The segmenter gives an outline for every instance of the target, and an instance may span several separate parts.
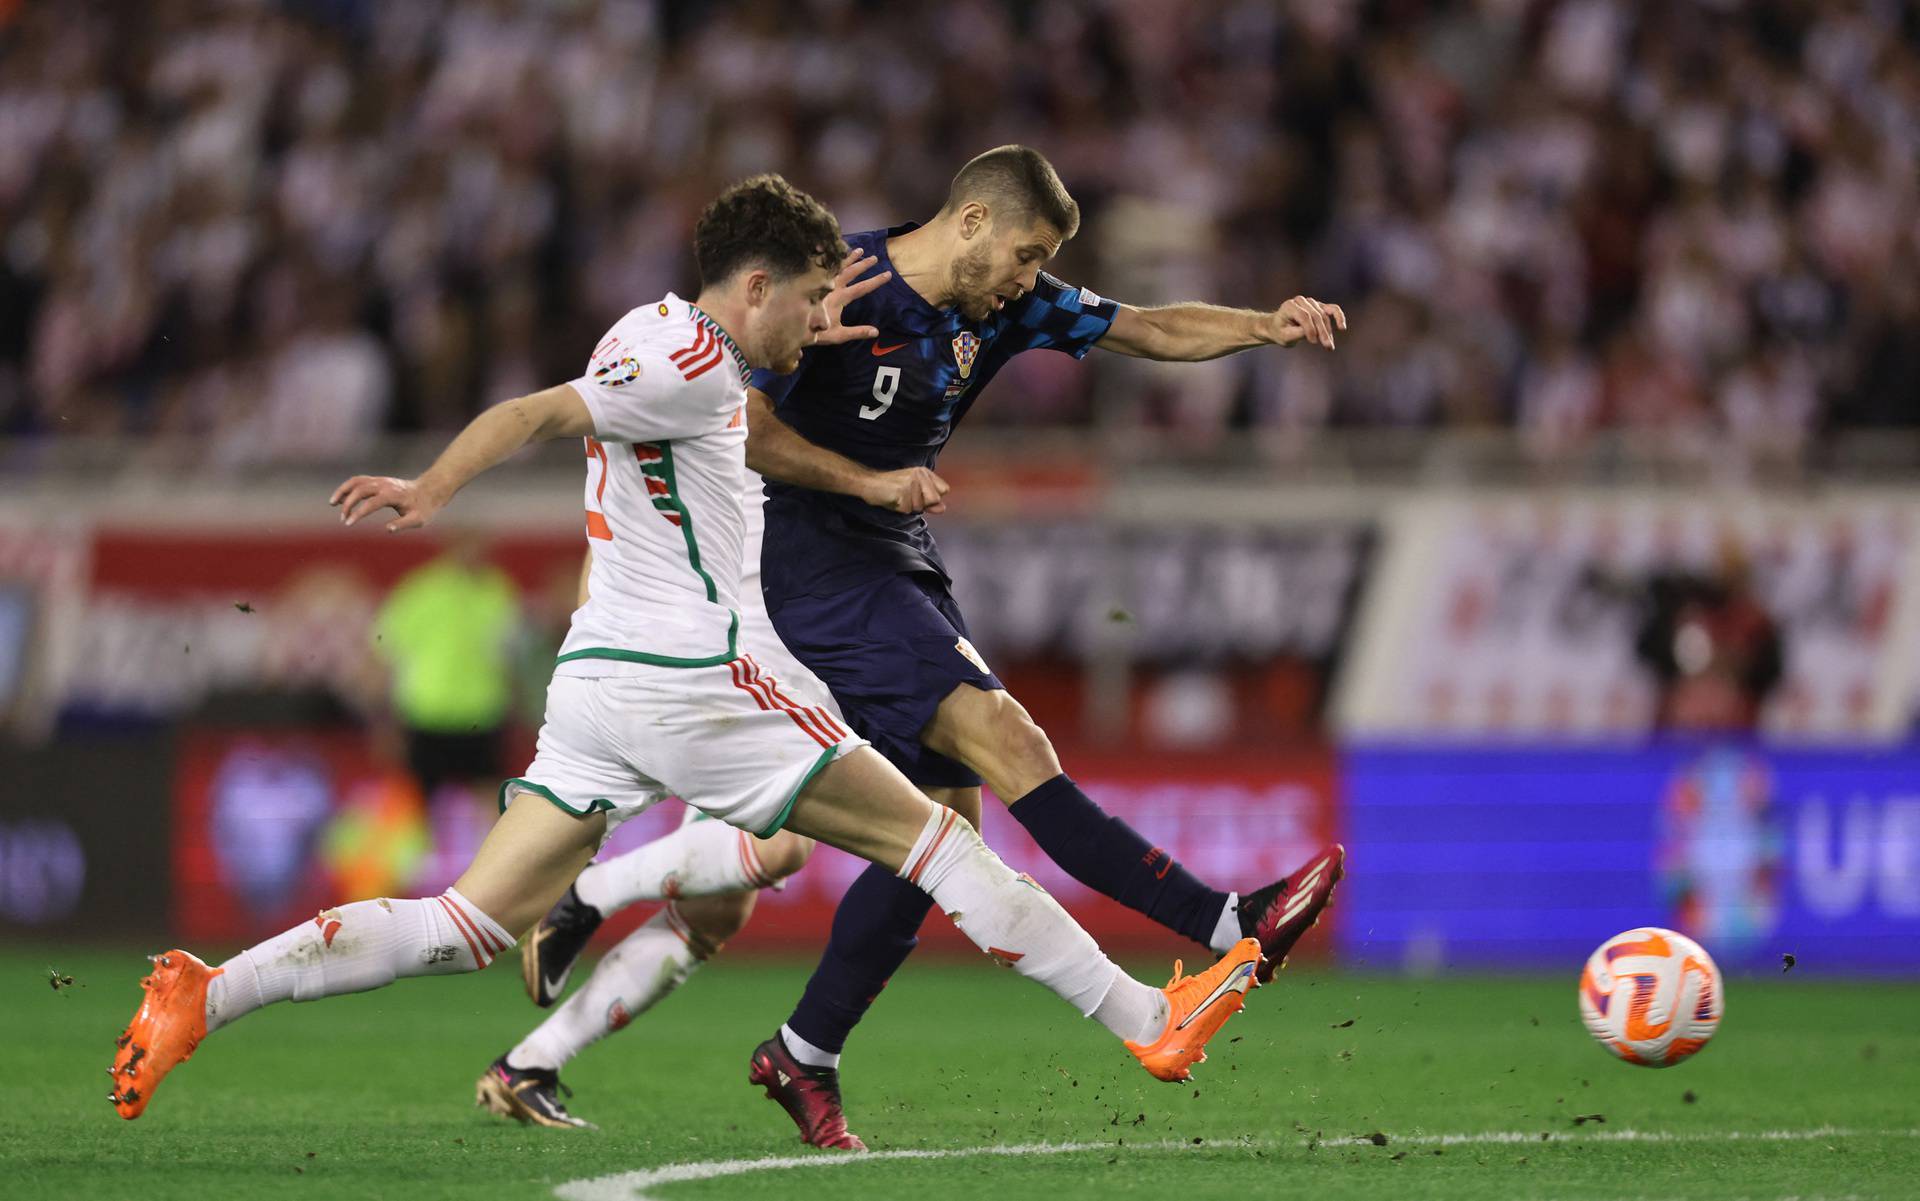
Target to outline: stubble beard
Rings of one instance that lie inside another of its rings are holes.
[[[991,256],[988,247],[981,247],[955,258],[950,272],[949,291],[956,299],[956,305],[966,317],[972,320],[982,320],[993,312],[988,282],[991,272]]]

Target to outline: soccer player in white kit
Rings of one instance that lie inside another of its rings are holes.
[[[784,829],[764,840],[689,807],[677,830],[615,858],[591,863],[546,916],[521,941],[523,976],[530,998],[544,1009],[563,994],[578,954],[606,917],[635,903],[666,902],[661,909],[607,952],[578,991],[511,1049],[495,1059],[476,1082],[476,1104],[504,1117],[548,1127],[594,1128],[568,1111],[561,1098],[560,1070],[587,1047],[626,1026],[678,988],[749,922],[760,888],[779,888],[810,859],[814,841]],[[739,598],[743,644],[754,647],[755,661],[791,695],[802,695],[837,722],[841,715],[829,692],[788,652],[772,627],[759,592],[759,544],[764,530],[760,478],[751,472],[744,504],[746,535]],[[855,275],[873,265],[870,259],[844,268],[835,284],[853,291],[880,283],[883,276],[855,282]],[[919,481],[901,481],[895,493],[910,493]]]
[[[507,808],[455,885],[438,897],[365,900],[339,906],[212,967],[181,949],[156,955],[138,1011],[117,1042],[109,1099],[124,1119],[140,1117],[161,1081],[213,1031],[267,1004],[367,991],[403,977],[468,972],[487,966],[562,895],[616,822],[669,795],[762,837],[786,827],[882,865],[923,890],[983,952],[1044,985],[1111,1031],[1156,1078],[1181,1081],[1243,999],[1261,959],[1257,940],[1247,938],[1205,972],[1156,989],[1126,975],[1042,888],[1008,868],[953,811],[933,803],[827,710],[763,672],[740,637],[737,597],[744,529],[746,377],[755,365],[792,371],[808,338],[829,325],[825,306],[847,252],[832,214],[776,176],[759,176],[732,187],[704,210],[694,235],[702,288],[693,304],[672,295],[629,312],[601,342],[581,379],[494,407],[475,419],[418,480],[355,476],[333,494],[346,525],[391,507],[390,531],[422,527],[469,481],[536,439],[589,437],[587,528],[595,549],[587,603],[575,616],[557,662],[534,763],[502,789]]]

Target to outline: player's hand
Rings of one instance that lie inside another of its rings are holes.
[[[951,487],[930,468],[914,467],[876,474],[870,478],[861,498],[868,503],[893,512],[908,514],[922,512],[938,514],[945,511],[944,497]]]
[[[1347,329],[1345,314],[1339,305],[1328,304],[1303,296],[1295,296],[1270,315],[1274,343],[1282,347],[1289,347],[1303,340],[1330,350],[1335,348],[1334,331]]]
[[[341,509],[341,522],[349,527],[384,508],[392,508],[397,517],[385,527],[391,533],[424,527],[445,503],[415,480],[405,480],[389,477],[355,476],[342,483],[332,495],[329,503]]]
[[[834,278],[834,287],[823,303],[830,322],[829,327],[815,335],[812,345],[828,345],[875,338],[879,331],[875,326],[843,326],[839,315],[853,301],[870,293],[893,277],[890,271],[860,278],[877,265],[878,259],[868,256],[863,249],[856,248],[850,252],[841,270]]]

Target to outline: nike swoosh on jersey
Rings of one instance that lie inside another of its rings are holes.
[[[871,353],[876,357],[884,356],[907,345],[906,343],[900,343],[892,346],[882,347],[877,344],[871,347]]]

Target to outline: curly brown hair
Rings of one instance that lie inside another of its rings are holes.
[[[703,210],[695,229],[694,254],[703,286],[717,285],[744,269],[764,266],[776,280],[790,279],[815,265],[837,270],[847,252],[836,217],[824,206],[777,174],[767,173],[742,180],[722,193]]]

